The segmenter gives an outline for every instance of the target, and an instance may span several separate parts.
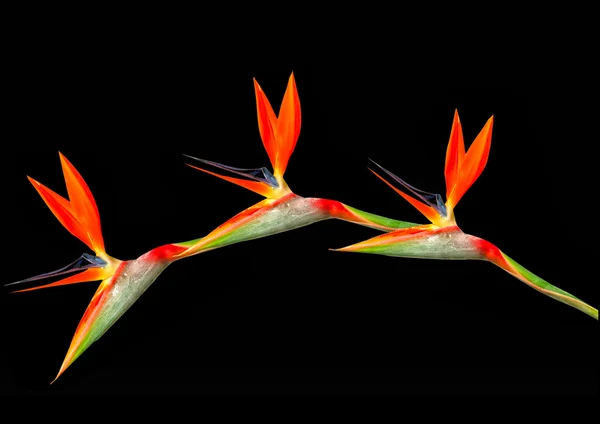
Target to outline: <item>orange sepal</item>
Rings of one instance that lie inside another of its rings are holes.
[[[276,133],[278,148],[276,163],[274,166],[274,173],[277,175],[284,175],[290,157],[293,152],[300,133],[301,125],[301,114],[300,103],[293,72],[289,78],[287,87],[281,105],[277,120],[277,129]]]
[[[487,162],[491,145],[491,140],[493,124],[493,116],[488,119],[485,125],[471,145],[465,155],[460,165],[458,179],[453,189],[447,199],[447,204],[452,208],[455,206],[466,192],[477,179],[485,167]]]
[[[452,191],[458,180],[460,167],[465,154],[464,139],[460,119],[457,110],[455,110],[454,118],[446,154],[445,169],[444,173],[446,182],[446,199],[449,199]]]
[[[394,190],[410,203],[418,210],[431,222],[437,225],[443,226],[440,215],[434,208],[429,206],[407,194],[403,192],[395,187],[382,177],[374,171],[370,169],[374,174]]]
[[[300,133],[301,125],[301,115],[300,102],[293,73],[292,73],[289,78],[287,87],[280,108],[278,116],[275,114],[271,105],[263,90],[254,78],[254,83],[256,99],[259,130],[264,146],[269,156],[274,172],[275,178],[280,177],[284,174],[291,155],[294,149]]]
[[[278,148],[276,134],[277,122],[277,118],[268,99],[255,78],[254,83],[259,131],[263,144],[268,155],[273,169],[275,169],[277,162],[277,156]]]
[[[78,274],[73,275],[52,283],[40,286],[11,292],[12,293],[18,293],[59,286],[101,280],[106,278],[106,270],[99,268],[92,268],[84,271]]]
[[[272,188],[266,184],[258,181],[245,180],[243,179],[221,175],[204,169],[193,165],[187,164],[190,167],[201,171],[217,177],[245,188],[250,190],[265,197],[271,197],[273,192]]]
[[[82,224],[73,213],[71,205],[68,201],[47,187],[30,177],[27,177],[52,212],[62,225],[73,235],[83,242],[94,251],[94,246],[87,232]]]
[[[88,236],[93,246],[92,249],[97,252],[104,252],[104,245],[101,228],[100,218],[97,206],[92,194],[89,188],[82,177],[72,164],[59,152],[60,159],[68,193],[69,201],[72,208],[73,214],[82,225]]]

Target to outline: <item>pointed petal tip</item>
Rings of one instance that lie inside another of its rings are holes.
[[[64,370],[61,366],[61,368],[56,376],[50,383],[50,385],[54,384],[57,380],[62,374],[64,371]]]
[[[337,252],[346,252],[350,251],[348,246],[340,248],[331,248],[327,249],[330,251]]]
[[[50,383],[50,385],[54,384],[58,379],[64,372],[68,366],[66,368],[64,363],[64,361],[59,371],[56,376]]]
[[[58,151],[60,161],[62,166],[66,165],[70,165],[72,167],[71,163],[70,162],[62,153],[63,152]]]
[[[348,253],[352,253],[356,251],[356,244],[352,244],[354,245],[351,245],[339,248],[333,248],[328,250],[330,250],[336,252]]]
[[[11,291],[7,294],[12,294],[25,292],[35,290],[31,288],[29,289],[25,289],[19,290]]]
[[[53,384],[72,364],[77,358],[80,355],[74,356],[74,351],[77,347],[77,345],[73,347],[73,343],[74,339],[66,355],[56,376],[53,381],[49,384]]]

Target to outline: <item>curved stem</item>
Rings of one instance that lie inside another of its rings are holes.
[[[598,310],[569,293],[549,283],[543,279],[532,273],[502,252],[498,250],[500,256],[490,260],[495,264],[517,278],[536,290],[561,302],[573,307],[598,320]]]

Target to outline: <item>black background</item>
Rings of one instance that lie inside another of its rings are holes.
[[[587,154],[585,139],[573,132],[582,127],[580,93],[557,80],[548,90],[491,81],[486,86],[438,84],[432,78],[406,79],[388,62],[362,67],[293,64],[288,67],[214,66],[197,55],[154,54],[150,51],[42,47],[13,63],[8,118],[11,130],[4,153],[4,284],[55,269],[75,259],[88,248],[62,228],[24,177],[28,175],[66,196],[58,155],[60,150],[84,176],[99,206],[107,252],[118,259],[132,259],[159,245],[200,237],[261,198],[254,193],[186,167],[182,153],[240,167],[270,166],[258,134],[252,77],[256,77],[277,111],[291,70],[295,75],[302,107],[302,132],[286,173],[287,184],[300,196],[332,198],[366,211],[423,224],[427,220],[367,170],[369,157],[422,190],[444,193],[443,165],[454,109],[458,107],[467,147],[491,115],[495,116],[491,154],[485,171],[456,208],[457,222],[464,231],[489,240],[535,274],[598,307],[594,257],[584,245],[590,241],[589,199],[571,190],[587,179],[580,157]],[[2,296],[4,388],[20,394],[376,394],[597,394],[597,322],[575,309],[540,294],[489,263],[414,260],[328,251],[378,235],[377,231],[338,221],[325,221],[301,229],[208,252],[171,265],[127,313],[50,386],[97,283],[83,284]]]

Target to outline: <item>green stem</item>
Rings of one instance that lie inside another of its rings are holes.
[[[344,204],[345,207],[350,211],[377,225],[371,227],[373,228],[383,230],[385,226],[388,230],[398,229],[413,227],[421,224],[418,224],[402,221],[397,220],[385,217],[370,213],[354,208]],[[370,226],[367,223],[355,222],[363,225]]]
[[[502,252],[502,256],[510,266],[512,269],[504,267],[501,264],[497,264],[510,273],[535,289],[559,301],[569,305],[577,309],[598,320],[598,310],[567,292],[551,284],[529,271]]]

